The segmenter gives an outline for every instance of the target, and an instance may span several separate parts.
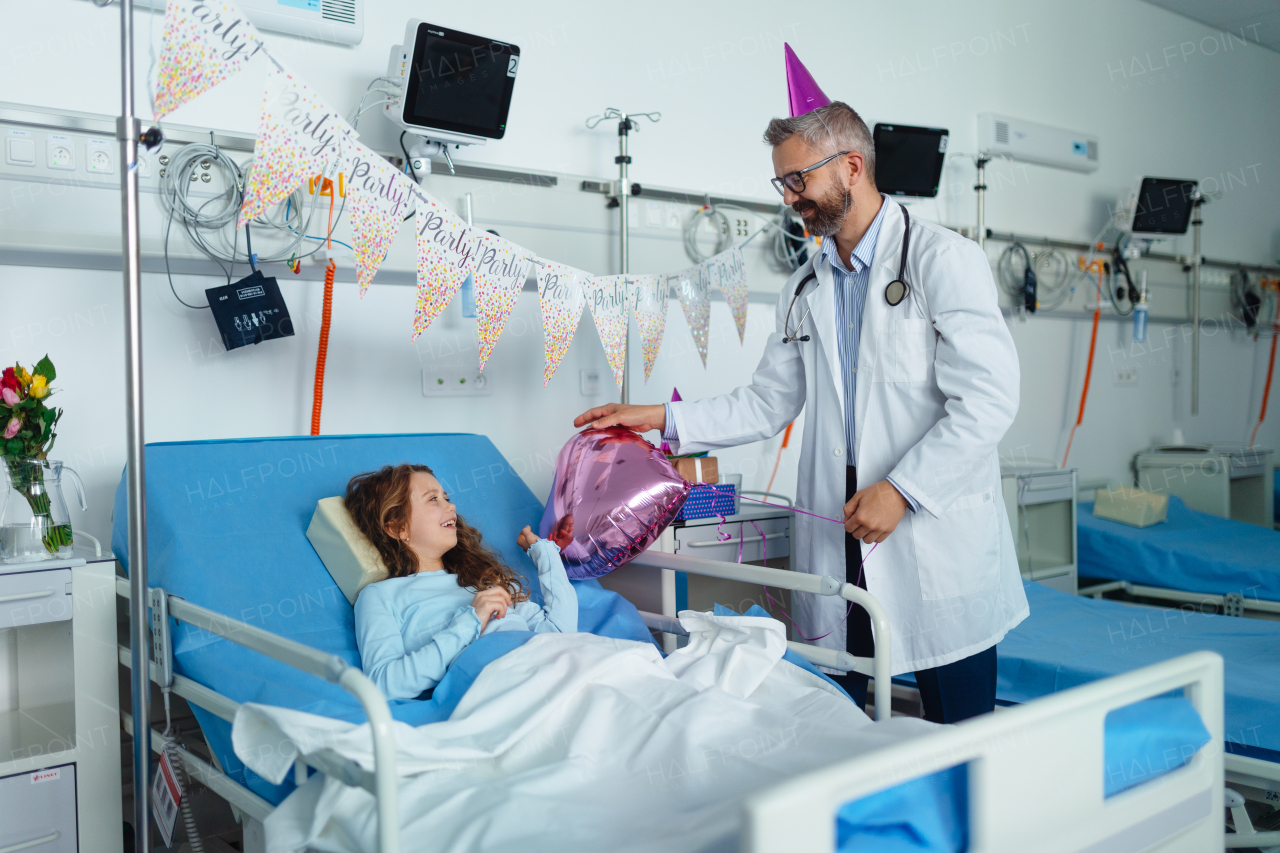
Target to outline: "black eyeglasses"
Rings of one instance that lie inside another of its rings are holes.
[[[771,178],[771,182],[780,195],[785,195],[785,190],[789,189],[796,194],[802,193],[807,186],[803,176],[807,173],[822,167],[831,161],[843,155],[850,153],[849,151],[840,151],[821,161],[801,170],[791,172],[780,177]]]

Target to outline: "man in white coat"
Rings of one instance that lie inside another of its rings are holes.
[[[774,184],[813,234],[824,238],[819,252],[792,275],[778,298],[775,328],[750,384],[716,398],[651,406],[605,405],[577,417],[575,426],[625,425],[639,431],[657,429],[683,453],[708,451],[774,437],[806,409],[797,483],[797,506],[833,518],[843,506],[844,527],[799,513],[794,520],[793,568],[861,585],[880,601],[889,616],[893,673],[915,672],[927,720],[951,723],[994,709],[997,642],[1029,613],[1002,496],[997,448],[1018,410],[1018,355],[1000,311],[989,262],[975,243],[932,223],[909,219],[907,211],[876,189],[874,145],[866,125],[848,105],[835,101],[808,113],[771,121],[763,137],[773,150]],[[868,617],[838,597],[795,595],[798,632],[822,645],[867,657],[875,647]],[[865,705],[868,679],[853,673],[838,679],[859,705]]]

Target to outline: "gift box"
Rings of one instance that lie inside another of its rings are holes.
[[[699,483],[691,487],[688,497],[676,519],[680,521],[698,519],[716,516],[727,516],[737,513],[737,486],[732,483]]]
[[[670,459],[678,472],[683,479],[692,484],[706,483],[715,484],[719,482],[719,475],[717,458],[709,457],[681,457]]]

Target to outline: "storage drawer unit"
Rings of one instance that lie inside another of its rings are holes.
[[[72,573],[71,568],[56,568],[47,570],[0,574],[0,629],[20,627],[52,622],[70,620],[73,614]]]
[[[76,853],[78,849],[77,795],[75,765],[67,764],[32,772],[0,778],[0,851],[21,850],[31,853]]]
[[[1010,466],[1002,468],[1002,486],[1020,571],[1023,577],[1075,595],[1077,588],[1076,525],[1076,471],[1072,469],[1038,469]]]

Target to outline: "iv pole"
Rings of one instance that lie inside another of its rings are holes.
[[[628,167],[632,160],[628,152],[628,138],[631,130],[639,130],[637,119],[643,117],[655,122],[661,119],[660,113],[646,113],[626,114],[615,108],[607,108],[604,114],[588,119],[586,123],[588,128],[594,128],[604,121],[613,118],[618,119],[619,154],[614,159],[619,168],[619,180],[616,198],[620,216],[620,274],[629,274],[629,198],[633,189],[628,178]],[[620,402],[625,405],[629,403],[629,366],[630,320],[628,316],[625,342],[623,378],[621,387]]]
[[[135,851],[149,853],[151,846],[149,836],[150,717],[147,556],[146,543],[142,352],[139,205],[137,154],[140,140],[149,150],[160,145],[161,135],[155,127],[142,134],[140,121],[135,115],[135,87],[133,57],[133,0],[120,0],[121,70],[122,102],[116,130],[121,152],[122,212],[122,261],[125,307],[125,377],[126,381],[127,513],[130,594],[129,611],[131,670],[131,702],[134,724],[132,745]],[[94,0],[99,7],[107,4]]]

